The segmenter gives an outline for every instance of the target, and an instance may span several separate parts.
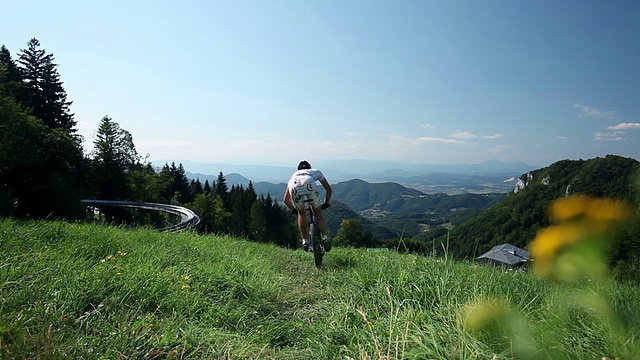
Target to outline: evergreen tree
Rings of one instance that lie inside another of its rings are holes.
[[[244,237],[248,235],[248,231],[245,230],[245,222],[249,222],[249,214],[250,208],[245,211],[243,204],[244,188],[240,185],[233,185],[229,194],[229,209],[231,214],[230,229],[232,234],[238,237]]]
[[[93,178],[97,195],[100,199],[117,200],[125,200],[130,196],[131,190],[128,183],[127,174],[133,167],[139,164],[140,160],[134,145],[132,136],[129,132],[123,129],[115,122],[110,117],[105,115],[101,120],[94,140],[93,161],[94,169],[93,174]]]
[[[0,94],[4,94],[20,102],[23,97],[24,92],[24,88],[22,84],[22,78],[19,70],[11,55],[10,51],[3,45],[0,48]]]
[[[171,169],[167,163],[160,169],[158,176],[158,186],[160,190],[160,197],[162,203],[170,203],[173,196],[174,196],[173,181],[173,177]],[[171,166],[175,167],[174,162]]]
[[[25,160],[33,181],[25,180],[14,185],[11,191],[19,196],[19,204],[16,210],[17,216],[64,216],[77,217],[81,207],[79,201],[87,171],[87,165],[83,154],[81,137],[74,134],[73,116],[69,114],[68,105],[60,77],[53,62],[53,57],[38,49],[39,43],[34,38],[29,43],[29,49],[23,51],[16,64],[5,46],[0,49],[0,93],[17,101],[20,105],[17,110],[21,112],[25,109],[43,123],[45,129],[30,120],[18,125],[25,127],[17,133],[32,132],[28,139],[12,150],[20,158],[26,153],[36,151],[37,155]],[[9,118],[16,118],[14,109],[7,114]],[[21,172],[11,175],[22,179]],[[13,133],[15,129],[7,130],[6,134]]]
[[[210,184],[208,180],[209,179],[205,180],[205,183],[203,187],[203,192],[210,194],[212,193],[212,189]]]
[[[168,167],[168,172],[164,174],[167,181],[166,186],[167,186],[166,190],[167,198],[170,203],[178,205],[185,204],[193,202],[194,197],[184,168],[180,162],[177,167],[175,163],[171,163],[171,167]]]
[[[225,206],[228,205],[229,201],[229,190],[224,175],[221,171],[217,178],[215,185],[214,191],[215,195],[220,197],[225,205]]]
[[[181,163],[177,166],[173,161],[170,167],[167,163],[161,168],[159,176],[159,186],[162,190],[161,193],[161,197],[165,203],[183,204],[192,203],[194,200],[194,195],[191,189],[191,186],[183,166]]]
[[[194,196],[203,192],[204,191],[203,188],[202,184],[199,179],[200,178],[196,178],[196,179],[191,181],[190,186],[191,192]]]
[[[172,166],[171,171],[173,179],[173,184],[174,192],[179,193],[177,199],[180,204],[184,204],[193,202],[194,198],[188,178],[186,176],[186,172],[181,162],[177,167]]]
[[[289,209],[281,205],[276,200],[272,204],[268,217],[269,221],[268,226],[270,238],[272,242],[282,247],[296,249],[298,246],[297,242],[298,238],[297,222],[294,226],[291,220],[291,215]]]
[[[264,198],[262,195],[252,206],[250,212],[250,238],[255,241],[260,242],[265,242],[266,240],[267,226],[266,213],[263,202],[264,202]]]
[[[71,102],[67,100],[67,95],[62,82],[55,63],[53,54],[47,54],[45,50],[40,48],[40,42],[33,37],[27,44],[27,49],[21,50],[18,61],[18,65],[25,88],[25,106],[31,109],[32,114],[51,128],[62,128],[69,132],[75,132],[76,123],[69,109]]]

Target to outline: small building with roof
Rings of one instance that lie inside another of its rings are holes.
[[[526,265],[530,260],[530,253],[527,251],[513,245],[507,243],[495,246],[487,252],[476,258],[476,262],[481,263],[489,263],[497,266],[520,267]]]

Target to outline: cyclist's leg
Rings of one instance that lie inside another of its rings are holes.
[[[328,226],[326,224],[325,220],[324,220],[322,211],[320,207],[314,207],[314,214],[316,218],[318,225],[319,228],[322,234],[328,236],[329,234]]]
[[[331,241],[329,238],[329,230],[323,217],[322,211],[323,210],[319,207],[314,208],[314,212],[318,225],[318,227],[323,236],[322,235],[322,240],[324,244],[325,251],[330,251],[332,247]]]
[[[295,195],[291,194],[291,199],[292,205],[296,208],[298,212],[298,216],[297,221],[303,248],[306,251],[308,248],[309,241],[308,237],[307,222],[307,218],[305,210],[304,201],[300,196]]]
[[[307,220],[306,215],[303,208],[303,210],[298,209],[298,227],[300,232],[301,238],[302,239],[308,240]]]

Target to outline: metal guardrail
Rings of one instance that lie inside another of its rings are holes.
[[[160,229],[160,231],[173,232],[177,232],[190,229],[196,226],[200,221],[199,216],[189,209],[179,206],[158,203],[136,202],[121,201],[99,200],[80,200],[80,202],[88,206],[93,206],[97,207],[106,206],[132,208],[164,212],[174,215],[180,216],[181,220],[179,223]]]

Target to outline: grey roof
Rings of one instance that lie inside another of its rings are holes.
[[[510,244],[506,243],[499,245],[495,246],[490,250],[484,254],[476,258],[477,261],[491,261],[505,264],[510,265],[516,265],[528,261],[530,257],[530,253],[527,251]]]

